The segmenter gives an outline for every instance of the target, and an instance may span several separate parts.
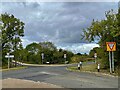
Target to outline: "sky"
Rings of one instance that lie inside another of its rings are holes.
[[[12,14],[17,18],[18,18],[25,23],[25,35],[22,39],[22,42],[24,47],[29,44],[33,42],[41,42],[48,41],[53,42],[58,49],[60,48],[64,49],[69,50],[75,53],[89,53],[90,50],[95,47],[99,47],[100,46],[96,42],[88,43],[90,42],[83,40],[85,39],[81,39],[82,37],[83,32],[83,28],[85,29],[90,26],[93,19],[98,20],[106,19],[105,18],[104,12],[112,9],[116,12],[117,12],[118,7],[118,3],[116,2],[42,2],[36,1],[38,2],[0,2],[1,6],[1,8],[0,12],[3,13],[8,12],[6,13]]]

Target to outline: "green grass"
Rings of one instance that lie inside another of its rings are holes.
[[[93,64],[91,65],[87,65],[82,67],[81,71],[87,71],[96,72],[97,70],[97,65]]]
[[[6,69],[1,69],[0,71],[5,71],[14,70],[18,70],[28,68],[25,66],[21,66],[12,68]]]
[[[78,70],[78,67],[77,66],[71,67],[66,68],[71,71],[79,71],[77,72],[84,71],[97,71],[96,66],[97,65],[85,65],[87,66],[83,66],[82,69]]]
[[[86,65],[81,68],[83,69],[78,70],[77,66],[72,67],[68,67],[67,70],[71,71],[80,72],[98,72],[97,69],[97,65],[96,64],[92,64],[90,65]],[[109,71],[109,69],[100,69],[100,73],[110,74]],[[111,75],[118,76],[118,73],[114,72],[116,73],[112,73]]]

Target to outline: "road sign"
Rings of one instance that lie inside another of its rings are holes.
[[[64,56],[65,59],[67,57],[65,53]]]
[[[6,56],[5,57],[5,58],[9,58],[8,59],[8,70],[10,66],[10,59],[9,61],[10,58],[14,58],[14,55],[10,55],[8,52]]]
[[[97,53],[94,53],[94,57],[97,58]]]
[[[96,64],[97,53],[94,53],[95,62]]]
[[[114,55],[113,51],[116,51],[116,42],[106,42],[107,47],[107,51],[109,51],[109,60],[110,68],[110,72],[111,74],[113,70],[114,73]],[[111,56],[112,54],[112,58]]]
[[[107,47],[107,51],[116,51],[116,42],[106,42]]]
[[[42,58],[43,60],[44,58],[44,53],[41,54]]]
[[[41,61],[43,65],[44,56],[44,53],[41,53],[41,56],[42,60]]]
[[[5,58],[14,58],[14,55],[6,55]]]

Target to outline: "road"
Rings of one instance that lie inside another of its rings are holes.
[[[26,79],[27,80],[40,81],[42,82],[54,84],[65,88],[118,88],[118,78],[116,77],[105,76],[99,75],[94,74],[85,72],[77,72],[67,71],[66,68],[68,66],[52,66],[48,67],[50,66],[33,67],[31,67],[33,66],[29,67],[25,69],[9,71],[4,71],[2,74],[3,79],[10,78]]]

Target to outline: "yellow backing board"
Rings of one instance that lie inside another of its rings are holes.
[[[108,51],[116,51],[116,42],[106,42],[107,50]]]

